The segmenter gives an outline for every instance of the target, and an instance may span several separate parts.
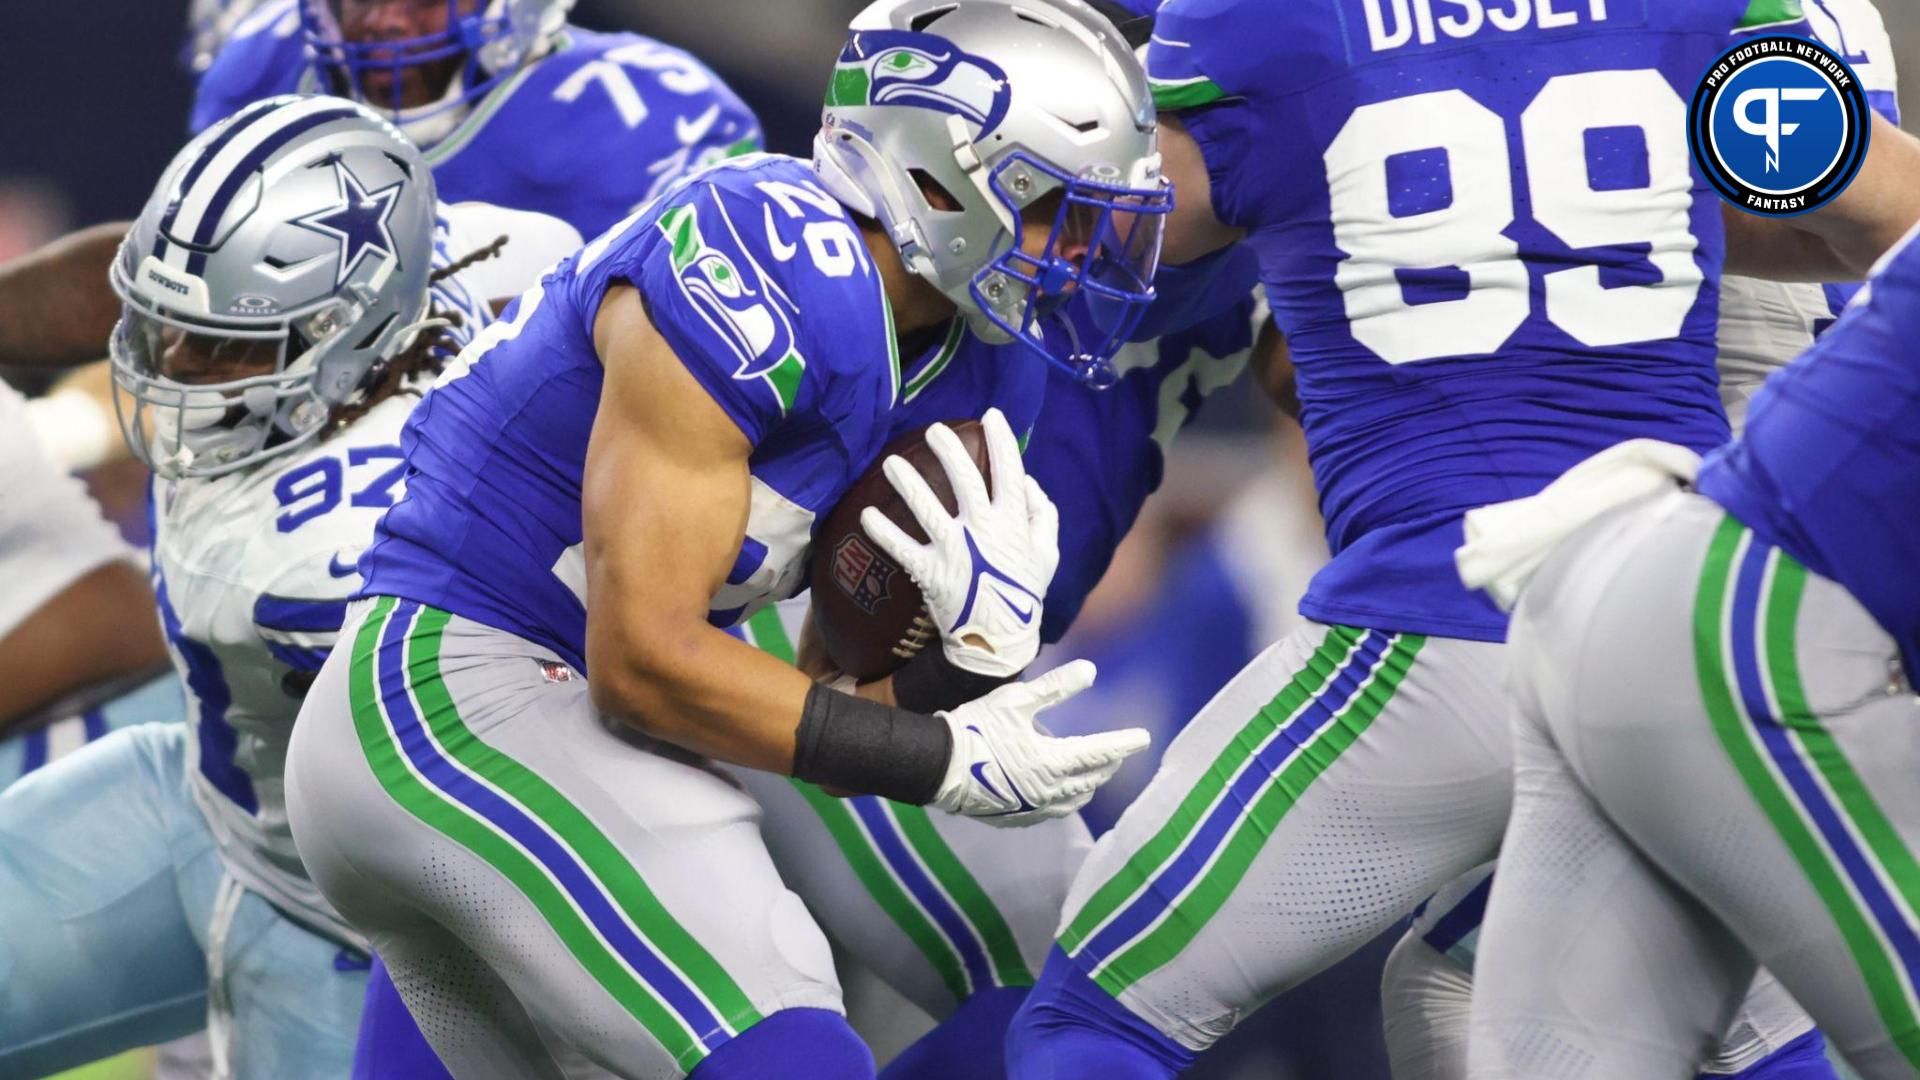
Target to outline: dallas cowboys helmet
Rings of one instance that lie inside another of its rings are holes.
[[[1160,173],[1155,114],[1143,69],[1115,28],[1081,0],[877,0],[854,18],[827,96],[813,163],[824,185],[849,208],[882,223],[908,267],[952,299],[976,334],[990,342],[1018,341],[1096,386],[1113,380],[1110,361],[1153,296],[1150,285],[1172,192]],[[1021,212],[1058,192],[1059,205],[1045,252],[1033,258],[1019,248]],[[959,209],[936,208],[923,192],[930,183],[945,191]]]
[[[339,16],[340,0],[299,0],[303,32],[320,71],[331,79],[333,90],[378,108],[423,146],[443,137],[464,112],[464,107],[484,96],[528,62],[544,54],[562,27],[575,0],[446,0],[446,26],[442,32],[401,39],[356,42],[345,39]],[[439,101],[404,109],[400,100],[403,70],[437,63],[453,58],[464,58],[464,63]],[[371,97],[364,90],[365,75],[378,70],[391,74],[388,94]],[[386,0],[390,2],[420,2],[416,0]]]
[[[111,282],[124,307],[110,350],[119,406],[122,430],[135,455],[164,477],[214,476],[245,468],[308,443],[325,431],[336,407],[356,401],[425,325],[437,208],[433,179],[418,150],[388,123],[361,105],[338,98],[286,96],[255,103],[197,136],[170,163],[111,267]]]

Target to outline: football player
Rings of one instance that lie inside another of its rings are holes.
[[[1002,1045],[1006,1028],[1045,959],[1069,884],[1093,842],[1079,814],[1013,831],[872,796],[836,800],[814,785],[769,773],[743,769],[739,776],[767,812],[761,829],[776,867],[833,939],[940,1024],[891,1061],[881,1076],[911,1080],[984,1080],[1001,1074],[1002,1061],[979,1048]],[[1246,365],[1252,338],[1252,298],[1243,294],[1239,301],[1185,330],[1122,347],[1113,360],[1118,382],[1103,391],[1089,388],[1052,366],[1046,369],[1045,401],[1025,438],[1025,467],[1060,508],[1060,564],[1046,592],[1040,640],[1051,645],[1065,632],[1162,475],[1164,448],[1209,393],[1231,382]],[[985,344],[957,318],[938,347],[903,365],[901,401],[890,426],[898,434],[977,408],[981,383],[1038,367],[1015,346]],[[793,663],[811,641],[805,619],[809,601],[804,595],[753,615],[735,631],[774,656]],[[1226,268],[1224,281],[1241,281],[1239,270]]]
[[[1702,69],[1738,35],[1770,27],[1806,30],[1795,3],[1698,3],[1556,12],[1474,12],[1396,21],[1365,0],[1323,0],[1286,9],[1232,0],[1174,0],[1161,8],[1147,63],[1167,121],[1163,148],[1180,196],[1167,236],[1168,261],[1180,262],[1243,237],[1258,250],[1276,320],[1288,338],[1333,556],[1300,605],[1315,626],[1270,648],[1215,698],[1170,749],[1159,776],[1080,871],[1055,952],[1009,1037],[1014,1076],[1173,1075],[1265,1000],[1348,954],[1451,878],[1493,857],[1510,796],[1502,613],[1460,586],[1451,565],[1465,509],[1539,487],[1593,450],[1641,434],[1708,449],[1727,437],[1714,379],[1714,288],[1725,265],[1836,280],[1859,274],[1918,214],[1912,186],[1895,182],[1915,154],[1912,142],[1878,121],[1870,160],[1853,190],[1829,208],[1787,227],[1723,213],[1689,166],[1683,113]]]
[[[208,1026],[220,1075],[341,1076],[349,1068],[365,978],[366,941],[314,891],[293,849],[282,801],[281,762],[298,702],[327,648],[358,577],[354,558],[402,484],[397,429],[433,372],[488,319],[487,287],[460,270],[473,246],[447,247],[462,212],[439,204],[422,155],[391,126],[352,101],[316,97],[268,99],[203,133],[173,160],[115,262],[111,285],[125,307],[111,347],[116,381],[132,403],[122,419],[134,453],[154,469],[152,590],[173,662],[186,689],[190,724],[126,728],[38,772],[0,796],[0,890],[8,916],[0,938],[10,976],[0,1002],[0,1072],[38,1075]],[[569,240],[571,229],[519,213],[522,246]]]
[[[1481,562],[1474,581],[1521,589],[1511,633],[1516,781],[1513,813],[1488,905],[1472,1013],[1471,1077],[1535,1077],[1577,1060],[1589,1076],[1689,1077],[1705,1038],[1719,1031],[1759,963],[1804,1005],[1851,1066],[1869,1080],[1920,1077],[1915,852],[1920,813],[1911,776],[1920,756],[1920,701],[1909,678],[1920,658],[1920,575],[1914,571],[1920,489],[1920,389],[1910,345],[1920,326],[1920,248],[1909,242],[1893,255],[1830,332],[1756,395],[1743,436],[1700,463],[1674,446],[1628,447],[1582,466],[1535,500],[1589,519],[1532,574]],[[1476,532],[1492,542],[1537,516],[1529,506],[1504,506]],[[1607,498],[1589,480],[1625,495]]]
[[[1478,868],[1425,903],[1389,959],[1382,986],[1387,1041],[1396,1080],[1461,1080],[1466,1076],[1473,954],[1489,888],[1490,866]],[[1787,283],[1729,274],[1722,282],[1717,340],[1721,398],[1735,433],[1741,429],[1749,402],[1768,376],[1798,357],[1834,320],[1858,286]],[[1737,1076],[1751,1080],[1790,1076],[1831,1077],[1823,1042],[1804,1013],[1765,971],[1731,1027],[1729,1039],[1702,1071],[1703,1076]],[[1802,8],[1815,37],[1844,58],[1861,81],[1872,109],[1898,125],[1896,59],[1881,16],[1869,0],[1815,0]]]
[[[429,1038],[453,1071],[554,1075],[548,1039],[627,1075],[866,1075],[872,1063],[845,1026],[823,937],[772,867],[755,825],[757,806],[715,767],[719,760],[1011,823],[1067,814],[1142,741],[1135,733],[1056,741],[1033,728],[1034,714],[1091,677],[1085,664],[960,702],[1016,674],[1032,658],[1055,553],[1051,504],[1022,473],[1013,431],[1031,423],[1044,361],[1096,377],[1144,304],[1166,204],[1143,73],[1109,25],[1077,1],[886,2],[860,15],[837,66],[814,164],[768,156],[712,167],[584,248],[461,357],[408,430],[409,493],[381,523],[349,650],[338,651],[311,690],[290,756],[290,806],[303,853],[328,896],[371,935]],[[884,445],[901,388],[899,352],[958,316],[1011,360],[968,412],[987,407],[993,496],[947,432],[931,433],[965,505],[950,518],[900,462],[889,467],[934,541],[926,548],[885,527],[868,527],[923,587],[943,638],[904,673],[851,694],[826,688],[719,631],[798,589],[813,524]],[[1091,324],[1079,344],[1035,332],[1039,318],[1069,298]]]

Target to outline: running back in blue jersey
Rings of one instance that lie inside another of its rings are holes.
[[[709,611],[715,625],[730,625],[804,585],[804,558],[814,523],[870,463],[888,438],[900,381],[892,322],[876,269],[851,218],[816,182],[808,164],[785,157],[749,156],[715,166],[595,240],[522,298],[466,352],[417,409],[401,440],[410,469],[406,498],[389,513],[362,564],[366,593],[397,596],[440,607],[547,646],[584,670],[584,565],[580,503],[582,471],[603,377],[591,332],[602,296],[620,282],[638,288],[653,323],[689,370],[752,442],[750,514],[739,557]],[[954,415],[977,416],[994,400],[953,404]]]
[[[1755,398],[1742,437],[1707,458],[1698,480],[1698,490],[1718,502],[1765,541],[1781,548],[1812,570],[1843,585],[1900,644],[1908,672],[1920,672],[1920,574],[1915,568],[1920,549],[1920,500],[1920,365],[1914,364],[1912,343],[1920,336],[1920,246],[1910,236],[1886,261],[1838,323],[1798,360],[1773,376]]]
[[[1462,589],[1451,567],[1465,509],[1534,492],[1571,465],[1622,439],[1647,436],[1706,450],[1728,438],[1713,368],[1717,287],[1724,247],[1720,202],[1693,173],[1685,133],[1685,106],[1706,66],[1741,32],[1806,29],[1794,0],[1556,0],[1552,3],[1408,0],[1171,0],[1161,8],[1147,62],[1159,105],[1181,113],[1207,161],[1219,218],[1248,231],[1277,322],[1289,339],[1333,560],[1312,584],[1300,610],[1320,621],[1492,640],[1504,637],[1505,619],[1486,599]]]
[[[425,152],[443,202],[479,201],[558,216],[588,237],[604,231],[688,172],[726,156],[759,148],[761,137],[755,116],[709,68],[684,51],[632,33],[598,33],[568,26],[551,52],[474,104],[469,115]],[[299,30],[296,0],[279,0],[244,21],[200,81],[191,121],[196,132],[247,104],[275,94],[323,92]]]

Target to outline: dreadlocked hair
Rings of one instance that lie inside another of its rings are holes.
[[[360,399],[336,408],[331,429],[337,431],[355,422],[384,400],[399,393],[419,394],[418,377],[438,375],[448,359],[458,353],[461,343],[453,332],[465,325],[465,316],[454,308],[437,308],[430,314],[438,323],[421,331],[407,347],[384,365],[377,380],[366,388]],[[436,284],[482,261],[497,256],[509,241],[508,235],[500,235],[491,242],[430,274],[429,284]]]

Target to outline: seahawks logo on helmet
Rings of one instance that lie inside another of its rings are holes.
[[[979,126],[981,137],[997,128],[1006,115],[1012,97],[1005,72],[990,60],[966,53],[938,35],[908,31],[861,31],[853,33],[839,58],[826,102],[827,106],[895,105],[914,106],[957,115]]]
[[[795,335],[788,317],[770,297],[755,291],[730,255],[709,245],[700,232],[695,209],[680,205],[661,215],[656,224],[672,245],[670,257],[681,290],[712,329],[735,353],[741,364],[732,377],[739,380],[765,379],[778,399],[783,412],[791,408],[806,363],[795,345]]]

